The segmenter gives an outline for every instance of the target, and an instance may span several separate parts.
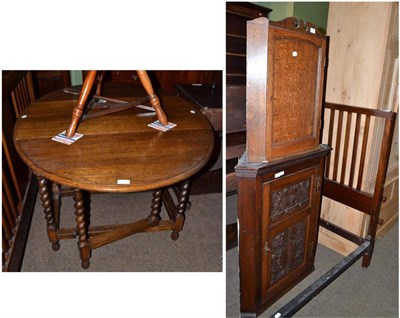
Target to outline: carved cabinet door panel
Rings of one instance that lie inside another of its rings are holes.
[[[319,165],[262,184],[262,234],[261,272],[262,282],[262,299],[270,298],[280,294],[289,286],[311,272],[313,268],[314,257],[317,235],[316,231],[318,219],[318,206],[320,187]]]
[[[255,164],[243,161],[239,162],[235,169],[238,180],[239,259],[240,273],[240,297],[242,313],[259,315],[304,278],[313,271],[317,239],[321,197],[321,185],[326,156],[331,148],[327,146],[321,146],[320,150],[305,155],[263,164]]]

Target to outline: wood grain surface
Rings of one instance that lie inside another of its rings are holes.
[[[199,111],[195,110],[191,104],[176,96],[165,96],[160,99],[170,122],[177,124],[171,131],[163,132],[151,128],[147,125],[156,120],[156,116],[137,116],[146,112],[142,109],[133,109],[97,118],[83,122],[78,126],[78,133],[85,135],[70,146],[53,141],[51,138],[64,131],[68,124],[71,113],[77,102],[77,96],[67,94],[61,90],[45,96],[29,106],[24,113],[27,117],[17,121],[14,130],[14,143],[19,154],[24,161],[35,173],[55,182],[81,189],[93,191],[124,192],[148,190],[167,186],[186,179],[196,173],[205,165],[211,154],[214,142],[213,131],[208,121]],[[135,91],[128,87],[114,85],[109,90],[105,86],[104,96],[129,100],[134,99]],[[130,184],[117,185],[118,179],[129,180]]]

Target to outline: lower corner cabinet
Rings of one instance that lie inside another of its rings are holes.
[[[322,145],[319,149],[308,153],[266,163],[255,163],[247,162],[245,154],[235,168],[238,184],[239,253],[240,281],[241,313],[245,316],[257,316],[300,281],[314,270],[314,262],[317,240],[321,198],[321,187],[326,156],[330,150],[330,146]]]

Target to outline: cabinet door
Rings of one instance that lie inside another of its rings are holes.
[[[284,30],[277,28],[270,28],[269,32],[268,65],[268,94],[267,105],[268,109],[267,124],[267,158],[273,159],[317,148],[319,144],[320,120],[320,115],[322,100],[325,52],[325,39],[309,34],[295,34],[291,31]]]
[[[284,177],[263,183],[262,188],[262,263],[261,267],[262,287],[262,299],[270,300],[283,293],[313,270],[314,255],[316,246],[318,217],[320,189],[319,165]]]
[[[326,39],[313,28],[308,31],[294,27],[293,20],[288,18],[280,23],[269,23],[267,19],[260,18],[248,22],[247,27],[246,101],[247,141],[248,161],[253,162],[273,161],[272,160],[317,149],[319,145],[320,120],[323,92]],[[293,26],[285,28],[284,22]]]

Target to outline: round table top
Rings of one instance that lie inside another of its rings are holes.
[[[156,120],[156,116],[141,116],[146,110],[135,108],[81,122],[76,131],[84,136],[70,145],[62,144],[51,139],[67,128],[78,97],[59,90],[49,94],[29,105],[17,122],[14,129],[14,141],[17,151],[25,163],[32,169],[34,173],[54,182],[80,189],[93,191],[122,192],[141,191],[159,188],[175,184],[190,177],[197,172],[207,163],[212,151],[214,140],[214,133],[207,119],[191,104],[177,96],[162,96],[160,100],[170,122],[178,125],[165,133],[147,126]],[[133,101],[132,95],[134,90],[114,88],[104,90],[103,96]]]

